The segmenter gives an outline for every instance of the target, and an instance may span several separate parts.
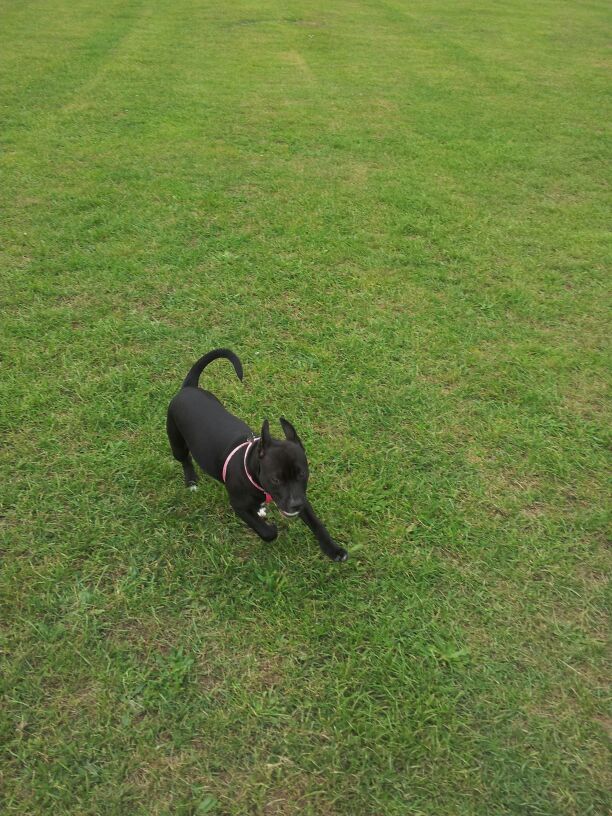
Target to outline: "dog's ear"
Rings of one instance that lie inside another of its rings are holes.
[[[269,422],[266,418],[263,423],[260,438],[258,449],[259,458],[263,457],[266,451],[269,447],[271,442],[271,438],[269,428]]]
[[[280,417],[280,423],[282,427],[285,434],[286,439],[297,444],[304,449],[303,444],[296,431],[293,425],[287,420],[283,417]]]

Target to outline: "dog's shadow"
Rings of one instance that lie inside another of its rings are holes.
[[[315,597],[333,592],[336,581],[343,583],[352,577],[352,570],[341,569],[322,554],[306,527],[298,521],[288,522],[274,509],[268,509],[268,520],[276,524],[280,533],[274,542],[264,542],[238,519],[228,503],[224,488],[204,478],[193,493],[183,486],[167,491],[161,506],[156,508],[167,522],[168,542],[167,557],[178,563],[189,564],[189,568],[183,568],[186,591],[192,593],[194,585],[202,599],[215,600],[215,611],[230,619],[235,617],[238,610],[246,611],[255,607],[280,608],[297,614]]]

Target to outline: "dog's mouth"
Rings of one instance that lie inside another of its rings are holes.
[[[300,511],[290,512],[285,511],[280,508],[278,508],[280,512],[284,517],[289,518],[294,518],[298,516]]]

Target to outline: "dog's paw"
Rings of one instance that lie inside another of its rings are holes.
[[[197,486],[199,481],[198,475],[191,469],[184,474],[185,485],[187,489],[193,492],[197,490]]]
[[[267,524],[264,530],[260,533],[260,537],[265,541],[269,543],[273,541],[277,538],[278,534],[278,530],[275,524]]]
[[[338,548],[335,552],[332,558],[335,562],[344,562],[348,560],[349,554],[346,550],[342,548]]]

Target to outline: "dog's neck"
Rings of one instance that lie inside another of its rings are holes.
[[[261,485],[260,478],[260,467],[259,446],[258,442],[252,445],[248,451],[245,462],[248,472],[253,480],[259,485]]]
[[[261,484],[260,475],[260,468],[259,445],[253,443],[247,450],[244,460],[244,468],[246,468],[246,475],[250,482],[264,494],[266,504],[274,501],[272,496],[265,489]]]

